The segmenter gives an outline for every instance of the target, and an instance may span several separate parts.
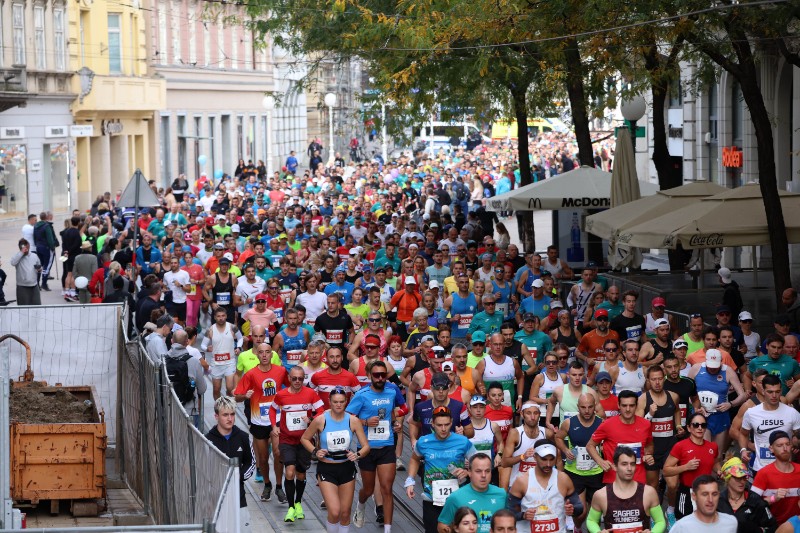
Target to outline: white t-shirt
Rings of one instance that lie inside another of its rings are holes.
[[[750,335],[744,335],[744,341],[748,351],[744,354],[745,358],[749,361],[757,356],[757,349],[761,342],[761,338],[759,334],[752,331]]]
[[[349,226],[349,234],[354,237],[355,241],[358,242],[367,234],[368,228],[362,225],[359,229],[354,226]]]
[[[691,514],[677,521],[674,526],[670,529],[670,533],[736,533],[738,529],[738,520],[732,515],[717,512],[717,521],[710,523],[702,522],[696,518],[694,513]]]
[[[187,299],[187,295],[182,286],[178,286],[174,283],[176,281],[182,285],[190,285],[190,275],[184,270],[178,270],[178,272],[167,271],[164,275],[164,284],[166,285],[167,289],[172,291],[172,301],[178,304],[185,303]]]
[[[215,196],[212,194],[207,194],[207,195],[199,199],[197,203],[203,206],[203,211],[208,212],[215,200]]]
[[[768,411],[763,403],[747,410],[744,414],[742,421],[742,429],[748,431],[752,430],[756,449],[753,469],[757,471],[776,460],[769,449],[769,438],[772,433],[779,430],[785,431],[790,435],[800,429],[800,413],[790,406],[780,403],[776,410]]]
[[[317,317],[326,311],[327,305],[327,295],[317,290],[313,295],[307,292],[297,295],[296,302],[304,306],[306,310],[306,315],[305,322],[310,325],[313,325]]]
[[[186,346],[187,351],[191,356],[199,361],[203,359],[203,357],[201,353],[198,349],[193,346]]]
[[[246,276],[240,276],[238,280],[236,291],[237,295],[244,300],[250,299],[254,299],[256,295],[265,291],[266,283],[263,279],[256,277],[253,283],[248,282]],[[254,302],[246,303],[238,307],[238,312],[242,314],[252,307]]]

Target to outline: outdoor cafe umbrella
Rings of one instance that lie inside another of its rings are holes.
[[[617,233],[628,227],[644,222],[697,202],[704,198],[727,191],[725,187],[706,181],[696,181],[672,189],[659,191],[655,195],[649,196],[588,216],[585,223],[585,230],[609,241],[615,238]]]
[[[611,174],[587,165],[577,169],[534,183],[488,199],[487,210],[496,212],[505,211],[558,210],[567,209],[602,209],[611,207]],[[653,195],[658,189],[657,185],[646,182],[638,181],[641,195]]]
[[[750,183],[738,188],[731,189],[646,221],[620,230],[617,235],[618,242],[644,248],[676,248],[679,242],[684,249],[768,245],[770,238],[762,196],[758,183]],[[792,243],[800,242],[800,194],[779,190],[784,216],[788,241]]]
[[[635,156],[629,130],[625,128],[621,128],[618,133],[612,172],[611,187],[611,205],[612,209],[640,199],[641,197],[639,183],[637,178]],[[642,254],[640,249],[631,247],[626,244],[619,243],[612,239],[609,243],[607,259],[612,268],[618,270],[627,267],[640,268],[642,261]]]

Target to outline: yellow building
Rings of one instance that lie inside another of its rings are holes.
[[[76,152],[78,207],[86,210],[98,195],[111,191],[113,198],[125,185],[136,168],[141,168],[146,177],[155,176],[157,150],[154,144],[154,113],[166,107],[166,82],[154,76],[148,67],[146,15],[139,0],[124,3],[104,0],[81,0],[69,3],[69,53],[70,69],[75,73],[72,78],[72,92],[77,95],[71,106],[75,124],[85,126],[77,129]]]

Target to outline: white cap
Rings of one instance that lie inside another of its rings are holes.
[[[542,280],[541,279],[537,279],[532,282],[532,287],[537,288],[542,288],[543,286],[544,285]]]
[[[217,214],[216,220],[226,220],[226,219],[225,215],[219,214],[218,216]]]
[[[239,224],[233,224],[231,227],[231,232],[236,233],[240,233],[240,228]]]
[[[722,364],[722,353],[717,349],[709,349],[706,353],[706,366],[709,368],[720,368]]]
[[[669,321],[665,318],[660,318],[654,321],[654,328],[658,328],[662,326],[670,326]]]
[[[739,314],[738,319],[740,321],[749,320],[753,320],[753,318],[750,312],[746,311],[743,311]]]
[[[557,452],[556,447],[551,444],[541,444],[534,449],[535,453],[541,457],[545,457],[549,455],[553,456],[557,456]]]
[[[349,251],[349,255],[357,255],[359,252],[358,248],[351,248]]]
[[[560,300],[556,299],[552,299],[550,303],[550,308],[553,309],[563,309],[563,304]]]
[[[228,252],[224,254],[223,253],[223,257],[231,261],[233,261],[233,257],[232,253]]]
[[[412,284],[416,285],[416,281],[414,277],[412,276],[406,276],[404,280],[404,284]]]
[[[722,267],[717,272],[723,283],[727,284],[731,282],[731,270],[726,267]]]
[[[440,288],[440,286],[437,280],[431,280],[428,287],[429,289]]]

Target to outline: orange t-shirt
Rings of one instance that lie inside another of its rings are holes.
[[[689,355],[686,360],[691,365],[702,363],[706,361],[706,349],[701,349]],[[722,363],[735,370],[738,368],[736,364],[733,360],[729,353],[723,350],[719,350],[722,355]]]
[[[270,426],[269,411],[276,394],[281,388],[289,386],[288,374],[283,366],[272,365],[269,371],[265,372],[256,367],[245,373],[233,393],[243,395],[253,388],[254,393],[249,400],[251,423],[260,426]]]
[[[395,293],[390,302],[390,308],[397,307],[397,320],[404,322],[411,322],[413,319],[413,313],[420,305],[422,301],[422,298],[419,293],[415,292],[409,294],[406,290],[402,290]]]
[[[584,335],[583,336],[577,348],[580,352],[584,353],[588,358],[593,359],[597,362],[605,361],[606,358],[604,348],[604,344],[609,340],[615,340],[619,341],[619,336],[615,331],[609,330],[606,336],[599,335],[596,330],[592,330]]]

